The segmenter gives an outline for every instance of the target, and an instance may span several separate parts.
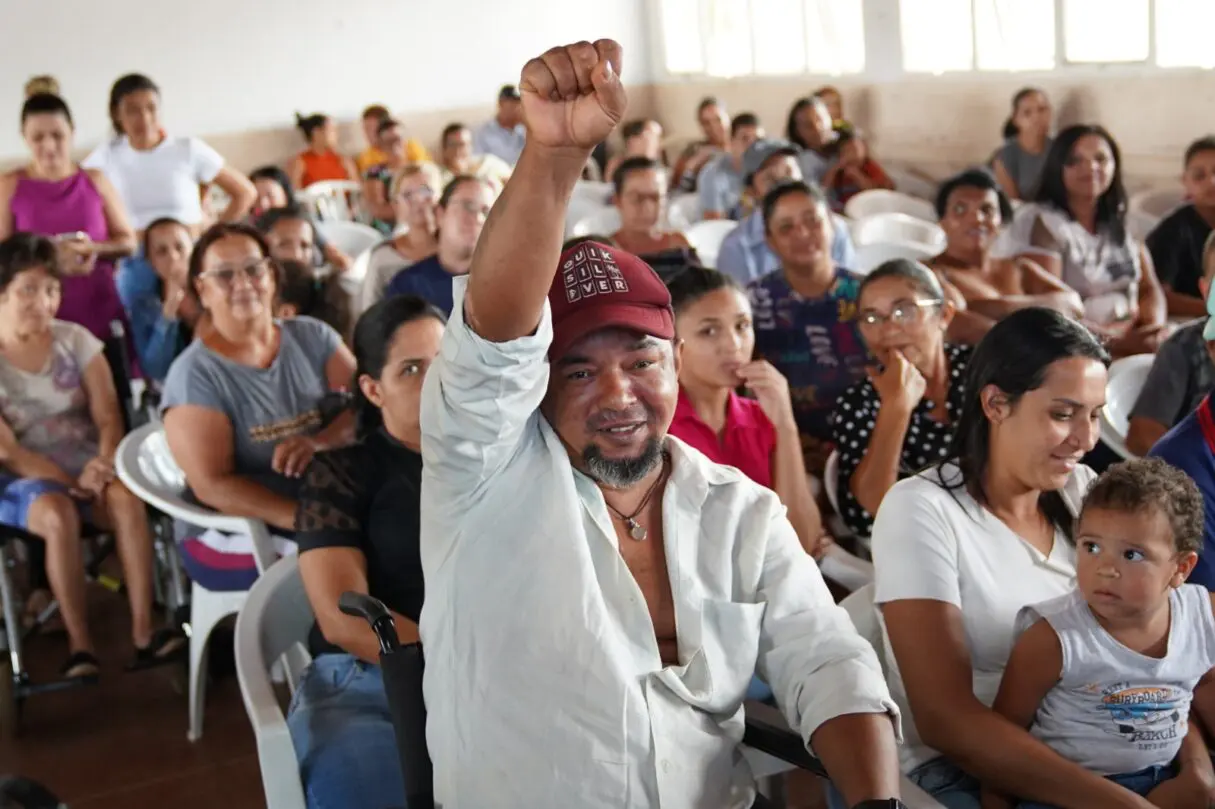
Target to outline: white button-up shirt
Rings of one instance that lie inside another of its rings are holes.
[[[896,713],[873,650],[832,600],[813,561],[800,547],[777,496],[674,439],[666,439],[672,462],[662,506],[664,541],[676,617],[679,665],[663,666],[645,598],[619,552],[616,534],[599,488],[572,467],[567,451],[538,409],[548,383],[551,322],[547,305],[536,334],[498,345],[478,337],[463,321],[464,278],[455,279],[455,310],[423,388],[421,411],[423,467],[421,554],[428,592],[419,627],[426,654],[425,692],[436,801],[446,809],[622,809],[742,809],[754,800],[753,778],[738,748],[744,730],[743,699],[753,671],[770,683],[788,721],[806,740],[823,722],[846,713]]]

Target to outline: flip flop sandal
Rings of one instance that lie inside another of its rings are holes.
[[[186,647],[186,638],[181,632],[171,629],[161,629],[156,632],[148,645],[136,648],[135,660],[127,667],[127,671],[137,671],[162,665],[172,662],[180,658]]]
[[[100,670],[100,665],[98,659],[91,652],[79,651],[70,655],[61,669],[61,674],[64,679],[83,679],[90,680],[98,677]]]

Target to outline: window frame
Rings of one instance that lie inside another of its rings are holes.
[[[903,63],[901,4],[894,0],[856,0],[862,7],[865,50],[864,67],[858,73],[762,73],[750,72],[731,78],[714,75],[704,70],[672,72],[667,66],[667,40],[662,11],[663,0],[645,3],[651,25],[650,51],[655,69],[655,80],[673,84],[764,80],[777,82],[806,76],[842,85],[932,76],[937,79],[966,78],[976,76],[1020,76],[1030,79],[1042,77],[1081,77],[1086,75],[1142,77],[1146,74],[1164,74],[1211,73],[1211,68],[1192,65],[1158,65],[1157,30],[1157,0],[1149,0],[1148,56],[1145,60],[1129,62],[1074,62],[1066,60],[1066,45],[1064,0],[1054,0],[1055,18],[1055,68],[1018,70],[979,69],[977,53],[972,54],[971,68],[939,72],[906,70]],[[696,22],[703,56],[706,43],[703,33],[706,0],[699,0],[700,16]],[[972,46],[976,36],[972,6]]]
[[[666,27],[663,23],[663,0],[656,0],[647,4],[654,33],[652,51],[656,59],[656,64],[664,80],[673,82],[720,81],[748,80],[753,79],[784,80],[796,77],[810,76],[826,80],[845,80],[863,78],[867,75],[870,66],[865,5],[870,0],[849,0],[861,6],[862,20],[862,41],[866,50],[861,69],[854,72],[825,72],[808,70],[784,72],[758,72],[755,68],[755,55],[757,48],[754,26],[750,24],[756,3],[764,0],[746,0],[748,21],[748,37],[752,43],[751,71],[728,77],[715,74],[706,69],[710,61],[706,52],[708,41],[705,28],[709,13],[708,4],[713,0],[698,0],[699,15],[695,26],[698,30],[702,55],[701,62],[706,68],[699,71],[672,71],[668,65],[668,42]],[[802,0],[799,24],[805,38],[808,34],[807,6],[813,0]]]

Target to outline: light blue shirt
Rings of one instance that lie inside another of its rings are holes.
[[[526,129],[522,123],[510,130],[501,126],[496,119],[491,119],[476,130],[473,139],[474,152],[480,154],[493,154],[513,167],[518,160],[524,145]]]
[[[739,206],[744,186],[741,170],[735,166],[733,156],[727,152],[710,159],[701,170],[697,180],[697,191],[701,210],[705,212],[713,212],[736,219],[735,213]]]
[[[717,260],[717,269],[733,277],[740,283],[745,285],[780,268],[780,260],[766,243],[762,211],[755,210],[726,236],[720,248]],[[855,251],[846,223],[839,217],[832,214],[834,235],[831,247],[832,259],[836,266],[853,270],[856,260]]]
[[[820,185],[833,162],[831,159],[824,157],[817,152],[806,148],[798,154],[798,162],[802,172],[804,180],[809,183]]]

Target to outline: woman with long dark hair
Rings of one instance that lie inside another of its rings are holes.
[[[383,601],[392,612],[401,643],[416,642],[424,591],[419,552],[421,458],[419,416],[422,383],[430,363],[437,355],[445,324],[444,314],[420,298],[405,296],[383,300],[364,313],[354,330],[355,379],[358,443],[317,455],[306,474],[297,515],[300,572],[317,620],[310,643],[313,661],[295,695],[288,720],[310,807],[357,806],[383,808],[405,805],[398,754],[378,663],[378,640],[364,621],[341,614],[337,604],[344,591],[367,593]]]
[[[1169,334],[1165,297],[1147,250],[1128,233],[1126,225],[1127,195],[1122,179],[1121,158],[1116,141],[1102,126],[1089,124],[1069,127],[1060,132],[1049,150],[1039,183],[1030,203],[1023,205],[993,251],[998,257],[1025,256],[1044,264],[1080,295],[1084,303],[1086,325],[1101,336],[1114,356],[1153,352]]]
[[[1098,415],[1105,403],[1108,355],[1089,331],[1060,313],[1044,308],[1025,308],[998,322],[977,346],[969,362],[963,401],[951,447],[943,461],[893,486],[884,497],[874,525],[875,600],[881,612],[892,694],[903,710],[905,742],[900,752],[904,773],[951,809],[977,808],[979,784],[1056,806],[1148,807],[1143,798],[1063,758],[1022,729],[990,710],[1014,641],[1015,619],[1021,607],[1067,593],[1074,589],[1077,550],[1072,527],[1083,497],[1096,475],[1080,461],[1098,441]],[[1183,762],[1181,778],[1197,775]]]

